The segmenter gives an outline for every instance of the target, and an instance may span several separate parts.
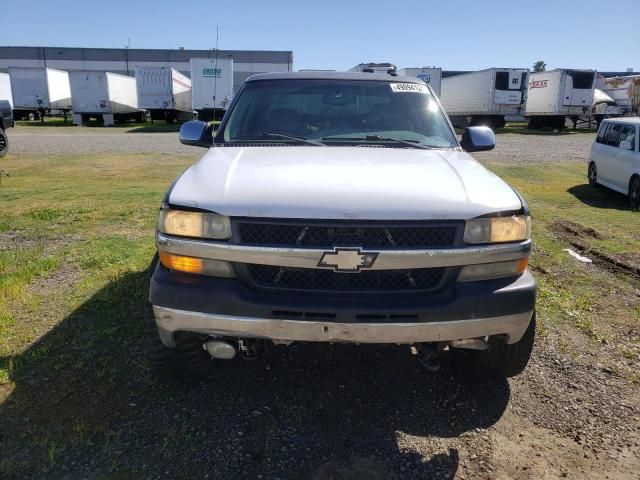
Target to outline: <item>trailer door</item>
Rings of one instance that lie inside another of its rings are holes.
[[[135,80],[139,82],[138,87],[139,106],[142,108],[169,109],[173,109],[172,74],[171,69],[166,67],[150,68],[140,69],[140,79]]]
[[[595,80],[595,72],[567,71],[566,76],[563,93],[563,106],[574,106],[591,107],[593,99],[593,88]]]

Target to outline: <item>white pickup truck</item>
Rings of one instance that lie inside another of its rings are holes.
[[[420,79],[387,74],[312,72],[258,74],[249,78],[237,94],[215,135],[207,122],[187,122],[180,131],[181,143],[207,148],[207,153],[176,180],[165,195],[158,219],[156,260],[152,265],[148,299],[148,357],[157,371],[206,376],[215,360],[258,355],[270,344],[301,342],[346,342],[408,345],[428,369],[437,368],[438,354],[446,349],[474,349],[499,376],[514,376],[526,367],[534,343],[536,284],[527,266],[531,247],[529,210],[521,195],[465,152],[493,149],[496,139],[487,127],[468,127],[459,142],[432,89]]]

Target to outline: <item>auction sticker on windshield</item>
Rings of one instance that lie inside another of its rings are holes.
[[[426,85],[410,83],[391,83],[390,85],[392,92],[397,93],[403,93],[407,92],[412,93],[420,93],[429,94],[429,91]]]

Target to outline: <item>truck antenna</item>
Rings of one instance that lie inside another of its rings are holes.
[[[217,78],[218,76],[218,48],[219,32],[219,28],[220,27],[216,26],[216,50],[215,55],[214,78],[214,85],[213,100],[214,104],[213,113],[214,131],[215,129],[215,123],[217,110],[216,103]]]

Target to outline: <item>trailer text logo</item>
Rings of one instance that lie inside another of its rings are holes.
[[[221,69],[217,68],[203,68],[203,77],[221,78]]]
[[[537,81],[532,81],[529,83],[529,87],[530,89],[537,88],[546,88],[548,80],[535,80]]]

